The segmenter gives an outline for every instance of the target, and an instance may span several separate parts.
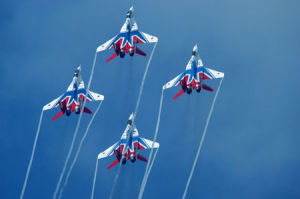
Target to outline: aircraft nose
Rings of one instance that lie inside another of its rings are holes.
[[[74,74],[74,76],[78,76],[81,71],[81,65],[79,65],[75,71]]]
[[[198,48],[197,43],[193,48],[193,50],[194,52],[198,52]]]
[[[133,113],[131,113],[129,117],[129,120],[132,120],[134,117]]]

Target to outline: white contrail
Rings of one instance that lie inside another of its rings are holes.
[[[149,176],[153,165],[156,158],[157,153],[159,149],[158,147],[154,154],[152,161],[151,161],[149,169],[145,171],[145,175],[143,176],[146,176],[144,181],[144,179],[143,179],[140,190],[139,194],[138,199],[141,199],[143,195],[147,182]]]
[[[134,126],[134,122],[139,108],[140,101],[143,91],[145,80],[147,76],[148,70],[153,56],[157,43],[155,43],[148,61],[146,66],[142,80],[139,91],[139,95],[138,96],[137,101],[133,115],[134,115],[132,122],[132,126]],[[118,180],[121,169],[121,167],[122,161],[123,155],[119,164],[119,167],[115,176],[114,180],[110,194],[109,199],[113,199],[112,198],[117,181]],[[125,150],[127,147],[128,139],[128,135],[127,138],[127,142],[126,140]]]
[[[91,199],[95,198],[94,197],[94,192],[96,181],[97,172],[98,168],[98,158],[97,156],[96,167],[95,168],[93,181],[92,190]]]
[[[119,177],[120,172],[121,168],[122,160],[123,157],[122,157],[118,167],[118,169],[114,178],[113,184],[109,197],[109,199],[112,199],[116,184]]]
[[[140,101],[143,91],[145,80],[147,76],[148,71],[150,63],[151,63],[152,59],[157,43],[155,43],[150,56],[146,66],[142,81],[140,86],[139,93],[135,109],[134,113],[133,124],[135,119],[135,118],[137,114],[140,102]]]
[[[71,144],[67,157],[65,161],[64,166],[61,173],[52,198],[55,199],[56,199],[57,194],[61,184],[65,171],[68,163],[71,156],[74,145],[77,135],[77,134],[79,130],[81,120],[83,113],[84,108],[86,103],[86,98],[84,98],[84,100],[82,108],[80,112],[79,118],[74,132]],[[88,93],[90,88],[91,82],[93,78],[95,63],[96,65],[97,53],[96,51],[93,63],[89,80],[88,85],[86,91],[86,93]]]
[[[152,163],[151,160],[153,152],[153,146],[152,146],[149,157],[149,160],[147,164],[143,179],[141,185],[140,191],[139,194],[138,199],[141,199],[143,195],[144,190],[148,179],[149,174],[150,176],[151,169],[155,159],[158,149],[157,150],[155,154]],[[153,144],[155,143],[157,138],[160,122],[161,113],[162,109],[163,99],[164,93],[164,89],[162,89],[162,91],[160,101],[158,116],[156,127],[153,140]],[[151,165],[150,163],[151,161]]]
[[[43,109],[40,116],[40,118],[39,122],[38,127],[35,138],[32,151],[29,163],[28,165],[26,174],[24,182],[22,189],[21,196],[20,194],[20,199],[23,199],[24,194],[26,189],[27,183],[31,168],[35,152],[36,148],[36,146],[38,139],[43,116]]]
[[[191,180],[194,172],[195,167],[197,163],[202,146],[206,135],[208,125],[210,121],[211,116],[214,108],[215,102],[219,92],[223,79],[223,77],[220,82],[216,93],[211,106],[206,122],[205,126],[200,142],[196,155],[194,161],[189,177],[187,181],[185,189],[183,194],[182,199],[185,199],[189,186]]]
[[[81,140],[75,155],[68,171],[66,175],[66,177],[63,185],[60,191],[58,198],[59,199],[61,198],[65,187],[66,187],[67,184],[71,173],[74,166],[77,160],[83,144],[84,140],[85,140],[88,133],[91,125],[100,108],[102,104],[103,100],[99,103],[99,104],[89,123],[85,132]]]

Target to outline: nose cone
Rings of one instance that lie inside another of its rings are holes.
[[[133,15],[133,13],[134,9],[132,5],[127,13],[127,17],[131,18]]]
[[[133,120],[134,116],[132,112],[130,116],[129,115],[129,120]]]
[[[197,43],[193,48],[193,54],[196,53],[198,53],[198,48]]]
[[[132,123],[134,116],[132,112],[131,115],[129,117],[127,124],[132,125]]]
[[[134,10],[133,6],[131,6],[129,10],[129,11],[133,12]]]
[[[75,70],[74,75],[74,76],[78,77],[81,71],[81,65]]]

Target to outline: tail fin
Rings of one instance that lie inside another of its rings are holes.
[[[56,116],[52,118],[53,121],[60,117],[64,114],[64,111],[60,111]]]
[[[139,154],[137,154],[136,158],[139,160],[146,162],[148,162],[148,159],[147,159],[141,155]]]
[[[172,98],[174,99],[178,98],[180,96],[184,93],[184,90],[182,89]]]
[[[92,111],[86,107],[85,106],[83,112],[85,113],[92,114],[94,112]]]
[[[105,61],[108,62],[117,57],[118,54],[115,52],[110,58]]]
[[[202,89],[209,91],[212,91],[210,92],[214,91],[214,88],[207,86],[209,85],[203,84],[202,85]]]
[[[144,56],[148,55],[137,47],[135,49],[135,53],[143,56]]]
[[[109,169],[118,164],[119,163],[119,159],[116,159],[111,165],[106,168]]]

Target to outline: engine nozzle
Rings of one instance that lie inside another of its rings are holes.
[[[120,53],[120,57],[123,58],[124,58],[125,54],[125,50],[121,50]]]
[[[190,94],[192,93],[192,90],[190,86],[188,86],[187,89],[187,93]]]
[[[129,51],[129,55],[132,56],[134,55],[134,51],[133,48],[130,48]]]
[[[126,164],[126,158],[124,157],[122,157],[122,164]]]
[[[136,157],[132,154],[130,157],[132,163],[134,163],[136,161]]]
[[[71,112],[71,110],[69,106],[67,109],[66,107],[66,115],[69,116],[70,116]]]
[[[81,107],[77,106],[75,108],[75,113],[78,114],[80,113],[80,108]]]
[[[201,89],[200,85],[198,85],[200,84],[196,85],[196,90],[199,94],[201,90]]]

